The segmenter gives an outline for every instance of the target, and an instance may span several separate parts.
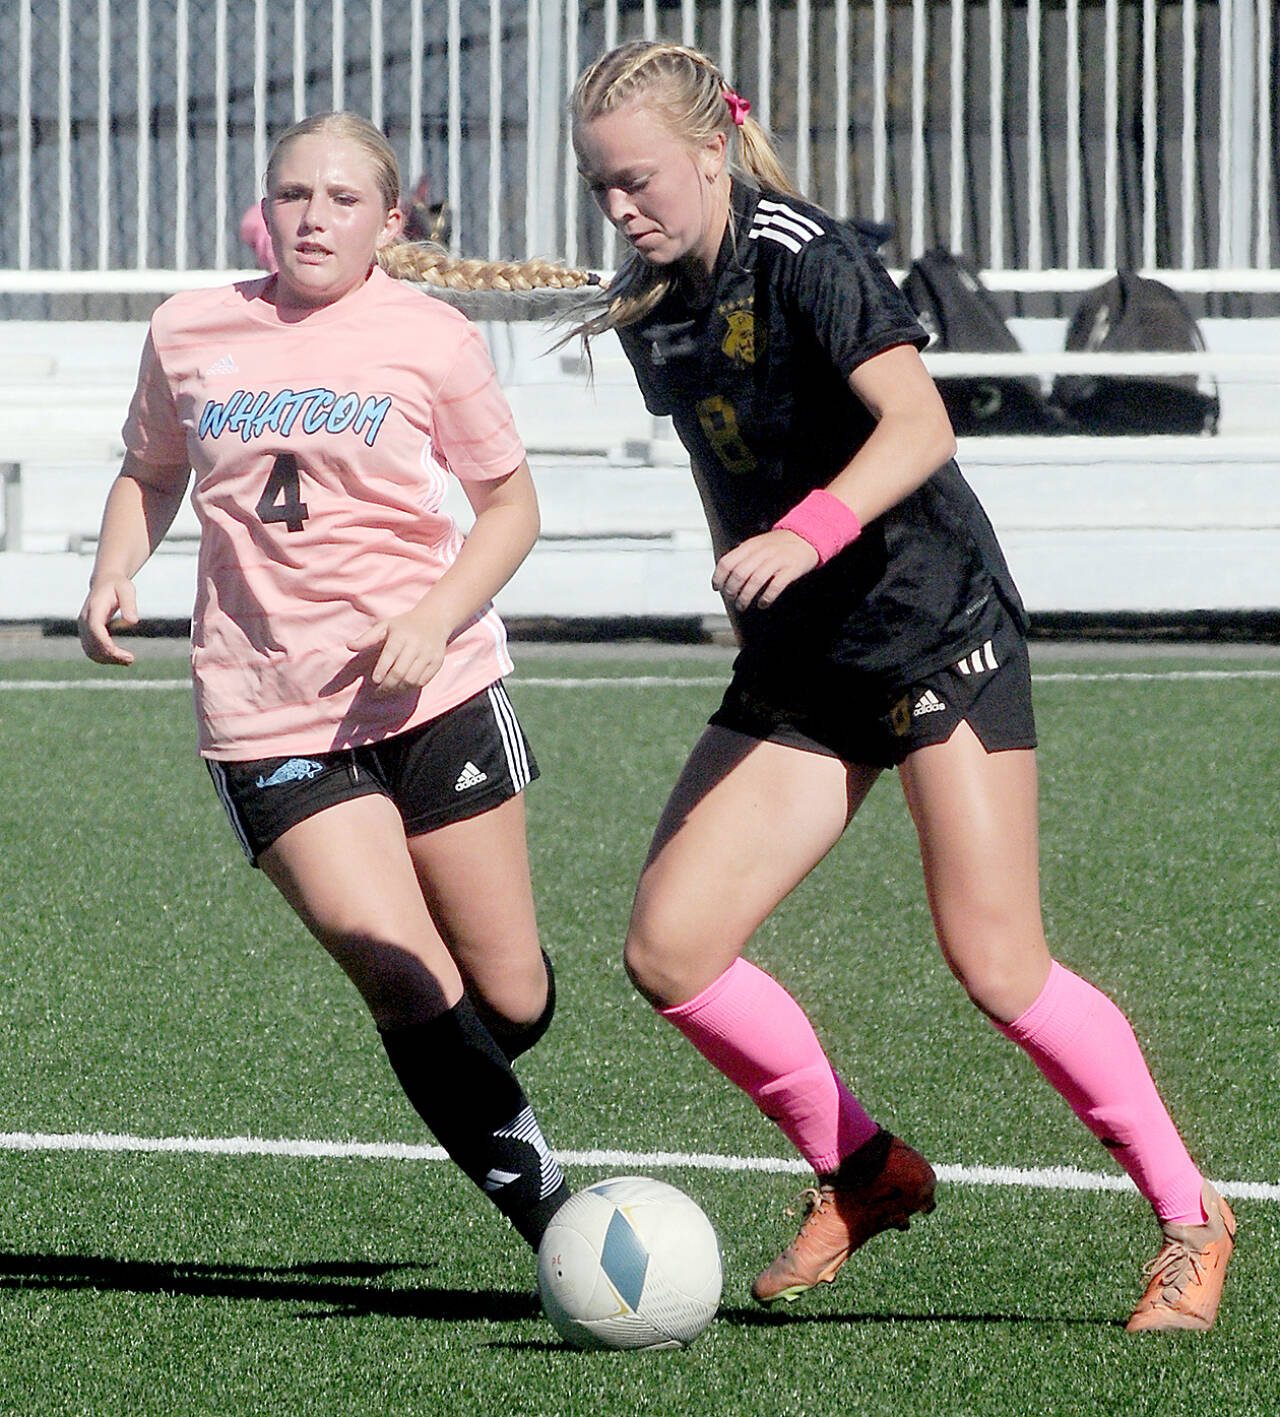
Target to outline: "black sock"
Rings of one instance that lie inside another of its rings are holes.
[[[523,1238],[536,1249],[549,1220],[569,1194],[560,1168],[546,1144],[529,1103],[506,1058],[465,997],[456,1006],[424,1024],[379,1030],[389,1061],[410,1102],[448,1154],[511,1221]]]
[[[509,1061],[513,1062],[536,1045],[549,1029],[556,1006],[556,989],[554,967],[544,948],[542,954],[547,980],[547,997],[543,1011],[532,1022],[522,1025],[514,1024],[483,1004],[477,1005],[477,1010],[491,1034]]]

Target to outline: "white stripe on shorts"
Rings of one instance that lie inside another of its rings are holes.
[[[520,791],[530,783],[531,775],[526,751],[516,714],[502,683],[498,682],[488,687],[487,694],[502,741],[507,760],[510,779],[515,790]]]
[[[973,651],[954,666],[961,675],[977,674],[997,669],[999,665],[994,653],[993,642],[988,639],[981,648]]]
[[[206,763],[216,790],[243,851],[249,860],[253,861],[253,852],[246,832],[227,785],[225,765],[221,761],[213,759],[205,759]]]

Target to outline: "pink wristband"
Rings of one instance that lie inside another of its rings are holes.
[[[774,524],[774,529],[789,530],[804,539],[817,551],[820,565],[824,564],[858,538],[862,530],[860,522],[854,512],[838,498],[824,489],[815,489]]]

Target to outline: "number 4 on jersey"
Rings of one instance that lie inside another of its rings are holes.
[[[296,456],[290,453],[281,453],[276,456],[271,472],[255,510],[263,524],[284,522],[289,532],[301,531],[308,514],[308,508],[300,499],[299,471]]]

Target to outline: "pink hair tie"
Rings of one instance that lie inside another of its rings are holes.
[[[821,566],[858,538],[862,531],[858,517],[842,500],[824,489],[815,489],[773,525],[774,529],[788,530],[804,539],[817,551]]]
[[[731,89],[726,89],[724,95],[725,100],[730,109],[734,125],[741,127],[746,117],[750,113],[751,105],[749,101],[743,98]]]

